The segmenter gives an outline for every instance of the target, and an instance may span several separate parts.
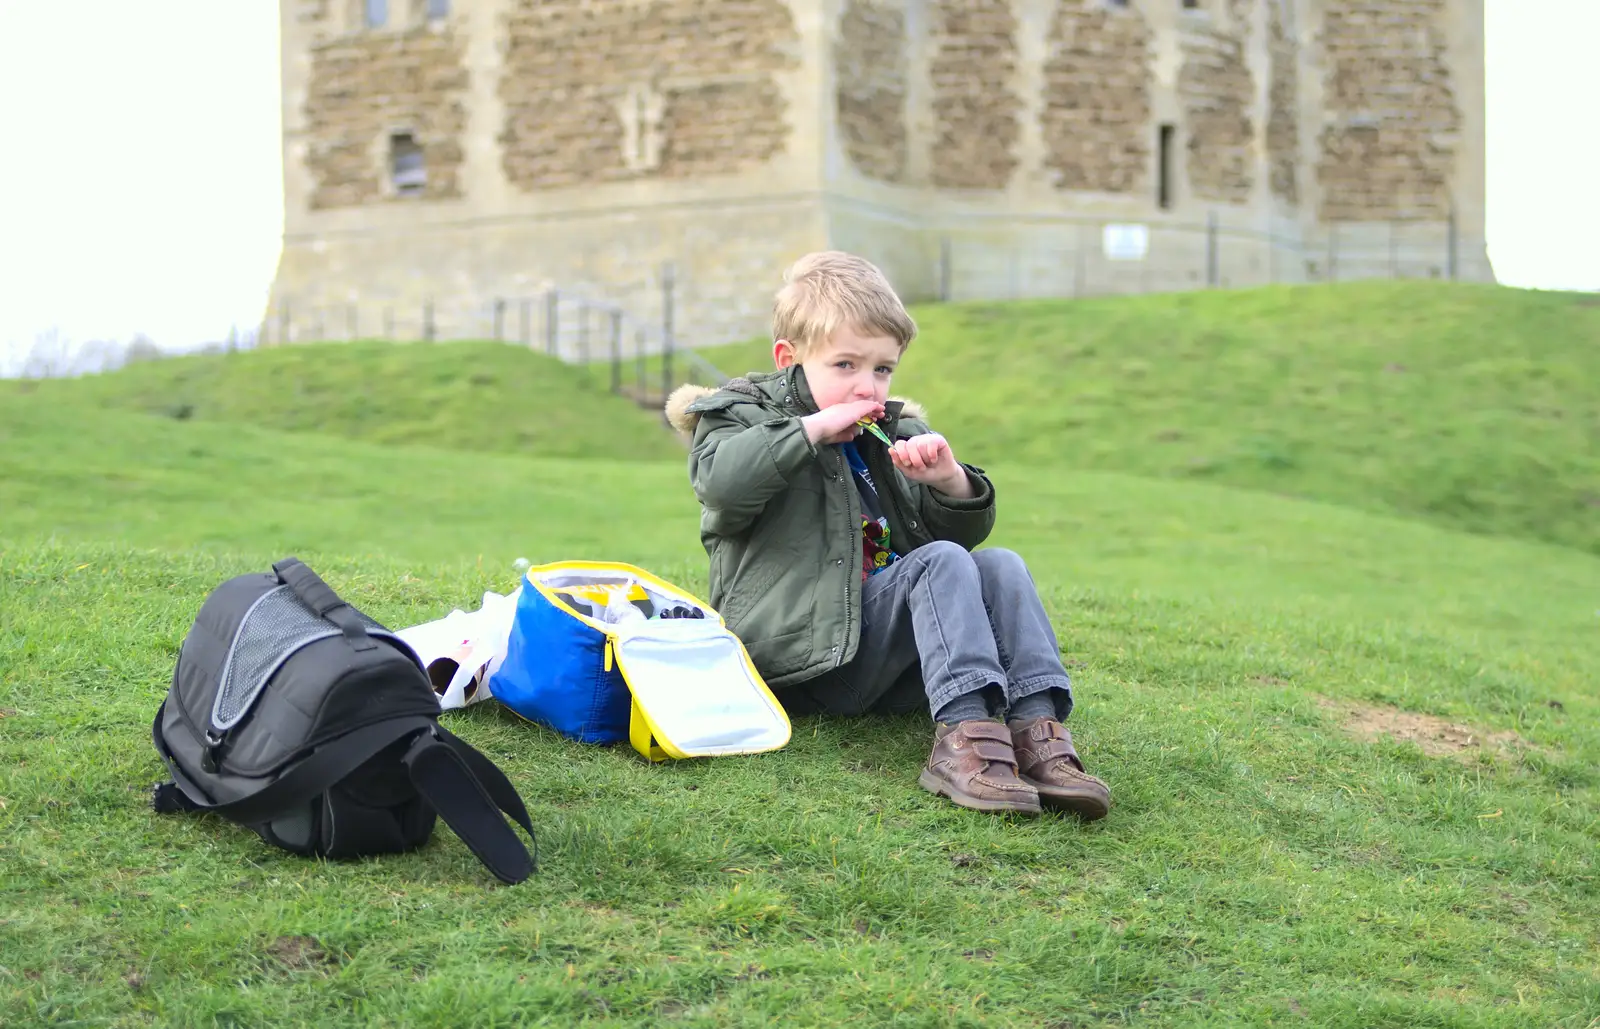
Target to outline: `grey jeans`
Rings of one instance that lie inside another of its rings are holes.
[[[923,545],[863,583],[861,637],[856,657],[845,665],[782,693],[781,700],[791,713],[825,712],[851,716],[874,712],[900,714],[920,709],[936,712],[955,697],[994,686],[1008,708],[1024,697],[1055,688],[1063,691],[1061,719],[1071,711],[1070,681],[1060,659],[1058,641],[1024,561],[1013,551],[992,548],[969,553],[958,544],[941,541]]]

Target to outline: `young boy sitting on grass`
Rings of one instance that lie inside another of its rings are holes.
[[[947,440],[929,429],[920,408],[889,396],[891,380],[916,333],[916,325],[878,267],[854,255],[823,251],[797,261],[776,296],[773,329],[775,371],[732,380],[717,390],[683,386],[667,400],[668,420],[692,439],[689,476],[702,507],[701,538],[710,558],[710,600],[745,644],[755,665],[790,712],[903,713],[926,704],[936,722],[932,750],[919,780],[923,787],[964,807],[982,811],[1038,813],[1044,806],[1098,819],[1110,810],[1108,786],[1087,773],[1064,724],[1074,702],[1053,629],[1022,558],[1006,549],[972,550],[986,539],[995,521],[995,489],[980,468],[958,462]],[[871,418],[894,444],[887,445],[857,424]]]

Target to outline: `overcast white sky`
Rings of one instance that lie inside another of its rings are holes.
[[[252,324],[258,319],[275,266],[281,226],[276,0],[0,0],[0,344],[13,350],[52,325],[71,338],[127,338],[139,331],[174,349],[225,336],[231,323]],[[1600,0],[1487,0],[1489,248],[1498,276],[1510,286],[1600,290]]]

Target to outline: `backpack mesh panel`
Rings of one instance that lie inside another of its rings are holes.
[[[247,612],[232,643],[224,665],[212,713],[213,729],[225,730],[242,719],[274,672],[297,650],[320,639],[341,635],[341,630],[331,622],[316,615],[286,584],[261,596]],[[358,611],[357,615],[372,636],[389,635],[381,624]]]

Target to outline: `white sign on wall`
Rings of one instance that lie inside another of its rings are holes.
[[[1148,226],[1141,224],[1109,224],[1104,227],[1103,238],[1103,248],[1106,259],[1117,261],[1134,261],[1143,260],[1148,253],[1149,235]]]

